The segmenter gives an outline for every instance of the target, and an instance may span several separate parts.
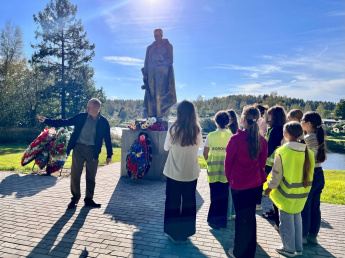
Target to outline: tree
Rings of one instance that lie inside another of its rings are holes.
[[[32,57],[32,62],[41,65],[41,69],[55,74],[55,83],[53,88],[51,88],[51,97],[61,98],[61,117],[66,118],[66,104],[74,101],[76,94],[87,95],[93,87],[87,82],[84,84],[75,83],[87,69],[89,63],[94,55],[95,44],[90,44],[86,38],[86,34],[80,20],[76,20],[77,6],[72,5],[68,0],[52,0],[47,5],[43,12],[39,12],[37,16],[33,15],[35,23],[38,24],[38,28],[35,32],[35,39],[42,38],[42,42],[31,46],[37,50]],[[88,76],[83,76],[84,82],[93,78]],[[77,91],[75,87],[83,87]],[[80,103],[74,105],[79,105]]]
[[[334,110],[334,115],[337,117],[341,117],[343,120],[345,117],[345,99],[341,99],[336,105],[335,109]]]
[[[27,63],[23,53],[23,49],[22,32],[19,26],[14,25],[11,21],[7,21],[3,30],[2,28],[0,39],[0,100],[0,126],[12,126],[17,124],[18,118],[22,116],[23,109],[22,106],[22,102],[18,100],[18,95],[25,90],[24,85],[25,81],[24,77]]]
[[[323,117],[324,115],[325,109],[323,104],[322,103],[317,107],[316,112],[319,114]]]

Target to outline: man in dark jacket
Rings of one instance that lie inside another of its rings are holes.
[[[84,164],[86,162],[86,195],[84,201],[86,206],[97,207],[101,207],[101,205],[94,202],[93,198],[95,186],[95,179],[99,160],[99,155],[101,151],[103,140],[104,138],[106,144],[107,154],[106,164],[109,164],[113,155],[111,142],[110,127],[107,119],[100,114],[99,110],[100,110],[101,103],[96,97],[89,100],[87,107],[87,113],[80,113],[69,119],[49,119],[42,116],[38,116],[39,122],[43,122],[50,126],[58,127],[67,126],[74,126],[74,129],[67,147],[67,153],[68,155],[73,148],[72,158],[71,179],[71,190],[72,196],[71,201],[68,205],[68,209],[75,208],[81,196],[80,189],[80,181]]]

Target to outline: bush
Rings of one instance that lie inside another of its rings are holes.
[[[18,143],[29,144],[38,137],[42,130],[37,128],[8,128],[0,127],[0,142],[1,144],[8,143]]]
[[[111,133],[111,138],[112,146],[115,147],[120,148],[122,143],[122,139],[121,136],[120,136],[117,134]]]
[[[214,120],[210,118],[205,118],[200,121],[200,126],[202,127],[202,131],[205,133],[209,133],[214,131],[218,128],[217,127],[215,124]]]

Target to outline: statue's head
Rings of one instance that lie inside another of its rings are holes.
[[[156,42],[161,42],[163,37],[163,30],[159,28],[158,28],[154,30],[154,37]]]

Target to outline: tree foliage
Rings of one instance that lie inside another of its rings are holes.
[[[345,99],[341,99],[336,105],[335,109],[334,110],[334,115],[339,118],[344,119],[345,119]]]
[[[33,15],[34,21],[38,24],[38,28],[35,32],[35,38],[43,40],[39,43],[31,46],[36,50],[32,57],[31,62],[40,66],[40,69],[48,73],[53,73],[55,80],[53,85],[48,91],[47,97],[53,99],[60,98],[61,106],[61,117],[66,118],[66,112],[70,116],[79,112],[86,105],[87,99],[95,94],[99,97],[104,98],[103,90],[96,91],[94,87],[93,76],[93,71],[88,65],[94,56],[95,44],[90,44],[86,37],[81,21],[76,19],[77,6],[72,4],[67,0],[52,0],[47,5],[43,12],[40,11],[37,16]]]

